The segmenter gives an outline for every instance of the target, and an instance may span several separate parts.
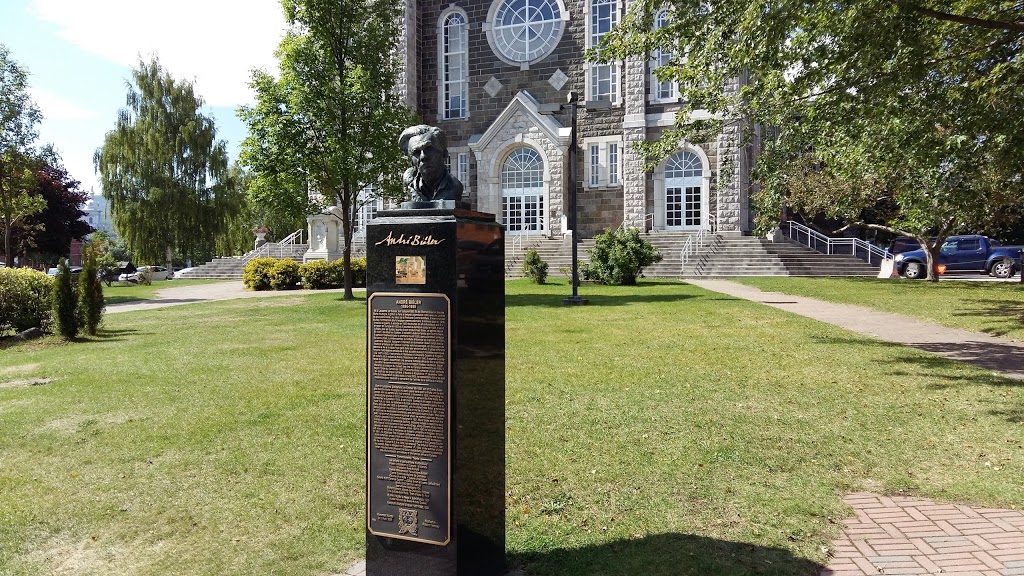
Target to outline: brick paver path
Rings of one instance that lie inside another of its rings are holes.
[[[982,576],[1005,576],[1024,575],[1024,513],[1013,510],[969,507],[961,505],[938,503],[920,498],[890,497],[867,493],[856,493],[846,496],[845,501],[854,508],[856,516],[845,522],[843,535],[834,545],[834,558],[820,576],[858,576],[875,575],[950,574]]]

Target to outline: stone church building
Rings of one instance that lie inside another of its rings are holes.
[[[739,128],[731,125],[715,142],[695,143],[681,142],[677,152],[646,173],[641,159],[632,149],[633,142],[656,139],[672,123],[679,105],[677,85],[658,81],[651,72],[670,55],[660,53],[605,65],[586,63],[584,53],[623,18],[626,0],[460,0],[454,1],[406,0],[401,54],[404,66],[400,90],[408,105],[419,113],[424,123],[440,126],[448,137],[451,171],[465,186],[464,198],[477,210],[497,214],[509,234],[559,234],[565,232],[569,202],[570,113],[541,114],[546,105],[565,103],[571,90],[578,96],[578,192],[580,237],[590,237],[604,229],[627,225],[648,230],[691,231],[710,227],[724,234],[741,234],[751,229],[748,174],[753,158],[751,146],[737,147]],[[609,101],[611,108],[587,109],[586,102]],[[657,16],[655,26],[666,21],[665,11]],[[718,179],[727,166],[733,177]]]

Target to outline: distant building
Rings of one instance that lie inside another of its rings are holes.
[[[579,236],[586,237],[623,225],[647,229],[687,231],[713,227],[725,234],[742,234],[751,231],[750,173],[759,145],[756,138],[748,144],[739,143],[742,123],[731,123],[719,137],[707,142],[680,142],[676,153],[648,172],[632,144],[656,139],[671,125],[680,106],[678,86],[656,80],[652,71],[669,60],[667,51],[607,64],[590,64],[583,59],[585,50],[597,44],[624,16],[627,0],[405,0],[404,32],[400,48],[403,65],[399,91],[425,123],[440,126],[447,135],[451,171],[465,186],[464,198],[480,211],[496,214],[509,234],[555,234],[564,232],[564,218],[570,207],[568,153],[571,121],[568,114],[544,115],[547,105],[565,103],[570,90],[578,94],[578,155]],[[603,100],[611,103],[611,109],[587,110],[584,103]],[[657,14],[652,26],[665,26],[670,15],[665,9]],[[737,78],[728,91],[737,91],[744,79]]]
[[[106,199],[101,195],[97,194],[93,194],[83,209],[86,213],[85,219],[88,224],[97,230],[102,230],[113,236],[117,236],[109,213]]]

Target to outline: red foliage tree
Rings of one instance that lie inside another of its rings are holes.
[[[36,185],[32,193],[43,197],[46,201],[46,207],[42,212],[27,218],[15,233],[17,251],[30,260],[40,263],[54,263],[61,257],[68,257],[72,240],[80,240],[95,230],[83,219],[86,213],[81,209],[89,199],[90,194],[79,189],[80,182],[72,177],[56,158],[40,158],[36,171]]]

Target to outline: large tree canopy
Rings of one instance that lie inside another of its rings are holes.
[[[174,79],[155,59],[148,63],[141,62],[133,74],[134,85],[128,86],[127,107],[120,111],[115,128],[106,135],[103,146],[97,150],[94,159],[104,197],[108,200],[118,234],[127,239],[135,256],[142,261],[153,262],[166,258],[169,266],[172,255],[194,259],[205,258],[212,252],[218,235],[224,233],[233,217],[240,211],[242,200],[229,181],[225,141],[217,140],[214,121],[200,112],[203,100],[194,93],[191,82]]]
[[[273,203],[284,211],[293,210],[304,203],[301,194],[312,187],[329,203],[336,205],[342,219],[344,239],[345,298],[351,298],[351,243],[363,189],[373,185],[380,195],[399,195],[403,164],[396,140],[411,118],[394,91],[398,68],[395,49],[401,32],[399,28],[401,3],[390,0],[281,0],[289,28],[278,49],[279,78],[257,70],[250,85],[256,90],[257,105],[241,108],[240,115],[250,129],[240,158],[253,174],[252,196]]]
[[[12,59],[7,48],[0,43],[0,224],[3,228],[4,238],[3,250],[9,264],[11,259],[14,227],[26,217],[41,211],[45,205],[45,201],[31,194],[30,189],[34,182],[30,168],[32,151],[31,147],[37,136],[37,126],[41,119],[40,111],[32,100],[28,91],[28,73]]]
[[[678,81],[683,107],[676,124],[678,131],[647,151],[657,156],[685,136],[719,128],[724,121],[767,126],[777,131],[759,161],[758,225],[763,230],[773,226],[787,203],[812,213],[818,209],[850,222],[922,237],[945,234],[997,218],[1006,206],[1020,202],[1024,166],[1024,65],[1020,58],[1024,32],[1024,4],[1013,0],[846,0],[823,2],[788,0],[637,0],[624,22],[595,57],[616,58],[649,53],[660,47],[672,51],[671,63],[656,72],[662,78]],[[834,187],[792,186],[793,181],[823,170]],[[670,24],[654,31],[653,14],[666,5],[670,12]],[[888,207],[880,221],[866,222],[865,211]],[[694,120],[693,112],[703,109],[714,113],[715,121]],[[803,156],[813,150],[812,162]]]
[[[89,194],[79,188],[80,182],[71,176],[52,147],[46,146],[35,163],[35,180],[32,193],[45,201],[45,208],[38,213],[26,218],[22,228],[27,234],[19,238],[21,253],[30,255],[37,261],[56,264],[60,257],[69,257],[70,243],[74,240],[81,240],[94,230],[83,218],[87,215],[81,208],[88,202]]]

